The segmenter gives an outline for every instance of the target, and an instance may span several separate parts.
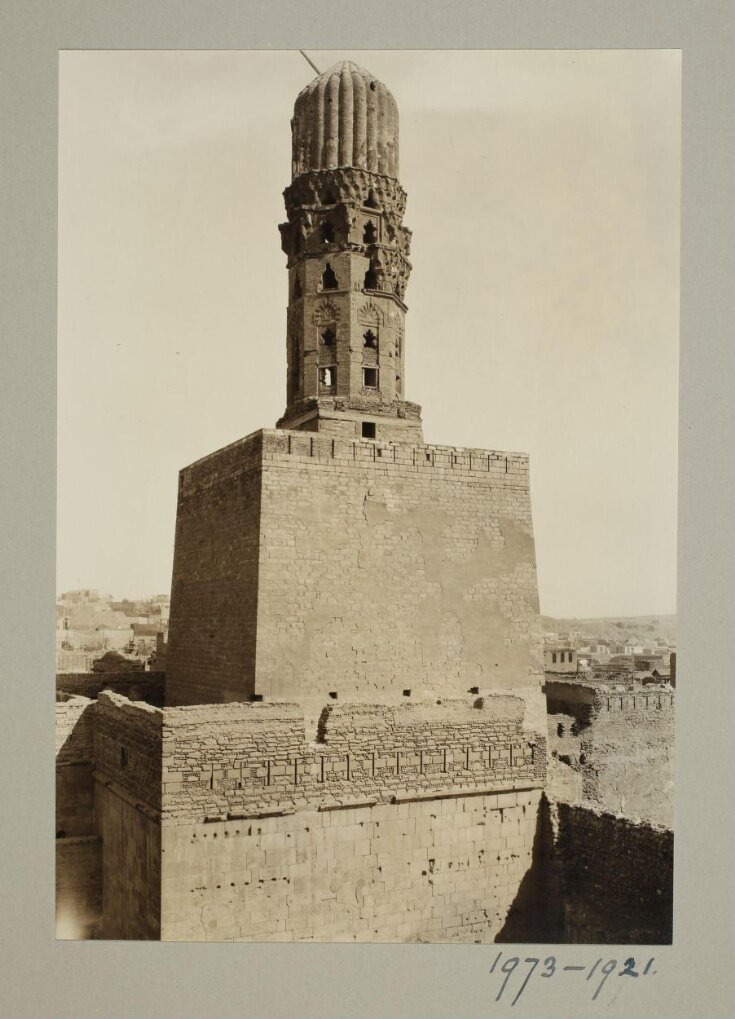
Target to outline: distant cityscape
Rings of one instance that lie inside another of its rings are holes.
[[[142,599],[115,598],[96,589],[70,590],[59,595],[56,605],[56,673],[79,673],[93,671],[115,671],[161,669],[165,663],[165,650],[168,630],[170,599],[168,594],[156,595]]]
[[[606,617],[595,619],[556,619],[545,616],[540,617],[543,633],[544,655],[544,671],[548,674],[580,675],[586,681],[598,679],[627,686],[633,683],[647,684],[652,683],[676,685],[676,618],[673,614],[660,616]]]
[[[165,593],[142,598],[117,598],[96,589],[87,588],[63,592],[56,602],[56,668],[59,673],[164,669],[171,597]],[[567,619],[541,616],[545,674],[554,675],[578,675],[586,681],[597,679],[628,687],[631,683],[676,685],[676,617],[672,615]]]

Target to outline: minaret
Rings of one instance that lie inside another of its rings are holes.
[[[287,407],[277,427],[321,432],[339,437],[423,442],[419,406],[405,400],[405,291],[412,265],[408,261],[411,233],[403,224],[406,196],[398,181],[398,115],[395,100],[385,86],[357,64],[345,60],[315,78],[297,97],[292,122],[292,182],[284,193],[288,221],[279,227],[288,263],[287,364]]]

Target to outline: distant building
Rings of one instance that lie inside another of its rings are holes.
[[[578,668],[577,652],[567,644],[562,646],[546,647],[544,654],[544,663],[545,671],[555,673],[576,673]]]

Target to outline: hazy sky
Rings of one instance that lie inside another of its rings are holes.
[[[437,51],[309,52],[322,70],[338,59],[354,59],[384,81],[397,100],[400,117],[400,181],[409,194],[405,223],[414,231],[406,333],[406,397],[423,405],[425,441],[529,452],[541,609],[545,614],[584,616],[675,611],[680,154],[680,59],[677,51]],[[315,75],[298,52],[63,52],[60,61],[58,590],[89,586],[130,598],[170,589],[179,468],[277,419],[284,410],[287,277],[276,224],[285,219],[281,190],[290,183],[290,120],[295,96]]]

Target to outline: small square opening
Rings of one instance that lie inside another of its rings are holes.
[[[338,696],[337,692],[331,691],[328,695],[330,699],[336,700]]]
[[[264,695],[260,694],[252,693],[249,698],[251,702],[262,702],[263,700],[263,696]]]
[[[376,424],[372,422],[362,422],[361,429],[361,433],[363,438],[372,439],[376,439]]]
[[[321,387],[328,388],[333,388],[335,384],[336,370],[334,366],[325,366],[320,368],[319,369],[319,383]]]
[[[403,696],[406,697],[410,697],[411,695],[411,690],[409,689],[404,689],[403,692]]]

